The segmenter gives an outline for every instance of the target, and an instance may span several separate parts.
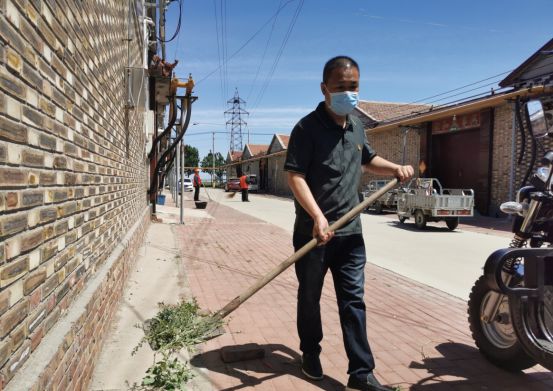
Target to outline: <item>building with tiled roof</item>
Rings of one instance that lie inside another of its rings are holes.
[[[285,151],[287,148],[290,136],[289,135],[275,134],[272,139],[267,152],[268,156],[278,152]]]
[[[266,154],[269,148],[269,145],[261,144],[246,144],[243,151],[242,157],[243,161],[254,157],[261,156]]]
[[[235,151],[231,152],[229,151],[227,155],[227,163],[233,163],[238,161],[242,159],[241,158],[243,153],[242,151]]]
[[[380,123],[418,114],[429,111],[433,106],[422,104],[411,104],[387,102],[367,101],[359,101],[358,105],[355,110],[357,115],[362,121],[366,127],[373,127]]]

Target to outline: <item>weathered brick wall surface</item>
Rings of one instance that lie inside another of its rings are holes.
[[[494,108],[493,150],[492,155],[491,178],[490,215],[494,216],[499,213],[499,205],[503,202],[510,200],[512,195],[509,194],[511,190],[516,191],[516,184],[521,182],[515,178],[515,183],[511,186],[512,176],[512,165],[514,161],[512,149],[513,131],[513,125],[512,106],[508,104]]]
[[[494,146],[492,162],[492,182],[491,203],[494,213],[490,215],[500,215],[499,208],[500,204],[507,201],[514,200],[515,195],[521,185],[527,170],[530,165],[531,151],[531,136],[526,131],[525,144],[525,152],[522,161],[518,165],[518,161],[523,144],[521,135],[517,125],[515,125],[514,136],[515,141],[513,150],[513,116],[514,104],[505,104],[495,109],[494,136]],[[547,137],[539,140],[545,151],[553,150],[553,140]],[[536,158],[536,167],[540,165],[540,160],[544,152],[538,147]]]
[[[418,131],[413,129],[409,130],[406,134],[403,130],[397,128],[387,131],[373,134],[370,130],[367,133],[367,139],[372,148],[376,151],[378,155],[395,163],[401,164],[403,160],[404,140],[405,137],[405,157],[404,164],[412,165],[415,171],[415,175],[418,176],[418,171],[420,155],[420,139]],[[361,183],[363,186],[373,179],[378,179],[384,177],[369,173],[364,173]]]
[[[115,0],[101,1],[43,0],[0,0],[0,364],[3,383],[7,383],[37,347],[133,224],[139,219],[146,205],[147,172],[145,163],[143,121],[141,112],[126,109],[125,68],[127,64],[127,2]],[[130,44],[130,66],[140,66],[142,49],[136,32]],[[107,325],[86,322],[82,326],[86,333],[81,341],[86,345],[97,333]],[[110,298],[88,316],[103,321],[113,309]],[[106,282],[105,296],[124,281],[114,277]],[[91,358],[70,357],[66,354],[58,356],[68,365]],[[94,303],[102,302],[99,296]],[[92,343],[91,349],[99,349]]]

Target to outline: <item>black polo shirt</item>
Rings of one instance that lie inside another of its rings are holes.
[[[316,202],[330,224],[334,222],[354,207],[359,203],[358,191],[361,175],[361,166],[370,162],[376,155],[375,151],[369,146],[361,121],[356,116],[347,116],[347,123],[345,128],[340,128],[325,110],[325,102],[321,102],[315,110],[298,122],[292,131],[288,146],[284,170],[303,174]],[[312,235],[313,220],[295,199],[296,216],[294,231],[306,235]],[[335,233],[339,236],[361,233],[361,223],[358,216]]]

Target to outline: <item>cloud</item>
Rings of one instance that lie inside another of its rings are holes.
[[[476,28],[471,26],[461,25],[452,25],[434,22],[428,22],[424,21],[385,17],[377,15],[367,14],[362,7],[357,14],[368,19],[372,19],[388,21],[404,23],[423,25],[442,28],[460,28],[468,30],[477,31],[485,31],[495,33],[500,33],[503,31],[490,28]]]

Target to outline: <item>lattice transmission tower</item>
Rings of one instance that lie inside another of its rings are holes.
[[[225,116],[230,116],[230,120],[226,121],[227,131],[230,126],[231,139],[230,140],[230,149],[231,153],[235,151],[243,151],[242,133],[242,129],[247,129],[247,122],[242,119],[242,115],[249,115],[249,113],[241,107],[246,105],[245,101],[239,97],[237,88],[235,91],[234,97],[228,100],[227,102],[231,108],[224,112]]]

